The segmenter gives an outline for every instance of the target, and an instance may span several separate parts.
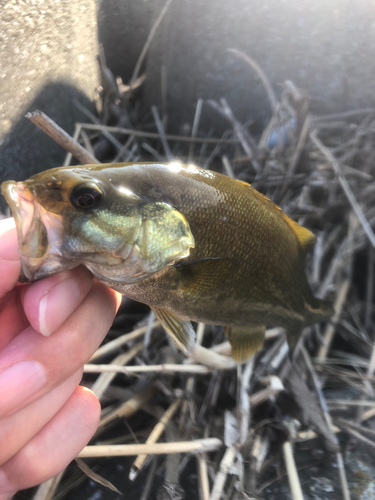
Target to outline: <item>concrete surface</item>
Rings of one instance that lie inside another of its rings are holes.
[[[75,121],[82,120],[83,116],[73,105],[73,99],[77,98],[88,107],[93,100],[95,88],[98,84],[97,55],[97,21],[96,2],[91,0],[12,0],[1,4],[0,28],[0,182],[7,178],[22,179],[36,172],[60,164],[64,157],[64,151],[24,118],[25,113],[37,107],[41,109],[69,132],[73,133]]]
[[[152,104],[162,105],[161,75],[163,66],[166,74],[167,108],[169,120],[169,131],[182,129],[184,124],[192,124],[196,101],[200,98],[226,98],[236,115],[242,120],[254,119],[261,129],[269,116],[270,110],[265,91],[254,71],[226,50],[234,47],[253,57],[262,67],[279,95],[283,80],[290,79],[310,95],[312,107],[316,112],[325,113],[375,105],[375,4],[367,0],[359,0],[354,3],[349,0],[219,0],[174,0],[157,32],[146,61],[147,76],[144,92],[143,108],[146,113]],[[126,81],[130,78],[135,59],[133,49],[139,50],[164,3],[158,1],[102,0],[100,9],[99,32],[110,64]],[[208,128],[218,120],[211,110],[204,109],[202,126]],[[101,25],[104,19],[110,20],[110,29]],[[111,33],[118,35],[118,44],[114,44]]]

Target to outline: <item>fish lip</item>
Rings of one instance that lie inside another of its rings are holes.
[[[61,215],[49,212],[39,201],[38,197],[34,190],[35,183],[8,181],[2,184],[1,188],[4,196],[9,205],[16,224],[21,264],[20,282],[25,283],[32,282],[53,275],[62,270],[78,266],[81,263],[71,259],[65,259],[62,255],[61,241],[62,243],[63,221]]]
[[[33,196],[31,192],[23,182],[7,181],[2,184],[2,193],[11,209],[12,215],[15,220],[19,244],[23,241],[31,225],[35,212],[35,204]]]
[[[24,256],[21,249],[28,236],[29,231],[32,225],[34,218],[37,214],[37,209],[35,200],[33,194],[24,182],[7,181],[2,184],[1,189],[4,196],[11,210],[13,218],[15,219],[19,247],[19,251],[21,258],[21,268],[19,280],[20,283],[28,283],[34,280],[34,275],[38,265],[34,266],[34,272],[32,273],[30,269],[29,259]]]

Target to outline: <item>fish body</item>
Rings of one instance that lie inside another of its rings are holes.
[[[109,164],[59,168],[40,173],[23,183],[3,183],[2,190],[10,205],[17,224],[23,272],[29,280],[38,279],[65,269],[84,264],[102,282],[129,297],[149,305],[165,327],[183,349],[190,351],[195,343],[190,320],[226,326],[235,361],[243,361],[262,345],[265,326],[282,326],[287,329],[289,342],[294,344],[302,327],[329,317],[332,313],[331,307],[313,296],[303,268],[304,257],[316,241],[313,234],[293,221],[278,207],[248,184],[192,165],[153,163],[143,164]]]

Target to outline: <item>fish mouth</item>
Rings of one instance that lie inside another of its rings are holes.
[[[39,271],[45,262],[47,253],[49,248],[49,231],[43,220],[46,212],[40,204],[35,199],[33,194],[24,182],[7,181],[1,185],[2,193],[10,207],[13,216],[15,220],[19,245],[19,253],[21,257],[21,274],[19,280],[21,282],[28,282],[43,277]]]
[[[33,196],[24,183],[11,181],[8,181],[2,184],[2,192],[11,210],[13,216],[15,220],[19,242],[22,242],[29,231],[34,217],[35,209]]]

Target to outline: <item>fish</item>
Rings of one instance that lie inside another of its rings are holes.
[[[232,358],[240,364],[262,349],[266,327],[285,327],[290,348],[294,347],[304,327],[329,318],[334,313],[331,305],[313,295],[304,270],[304,258],[316,242],[314,234],[291,219],[274,203],[247,183],[194,165],[174,162],[170,163],[130,163],[86,165],[56,168],[39,173],[23,182],[7,181],[1,187],[16,223],[22,271],[20,280],[34,281],[83,264],[101,282],[132,299],[149,305],[164,328],[184,352],[190,353],[194,347],[195,335],[191,321],[223,325],[232,348]]]

